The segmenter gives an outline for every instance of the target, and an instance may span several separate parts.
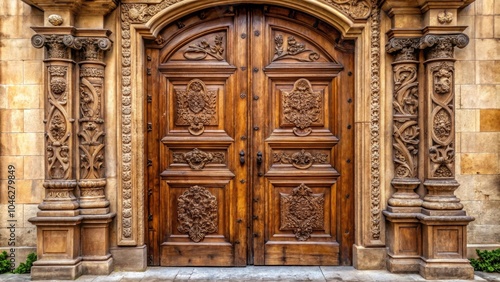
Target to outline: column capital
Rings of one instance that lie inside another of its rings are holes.
[[[433,34],[428,34],[423,36],[420,40],[420,49],[426,49],[426,60],[439,59],[453,59],[454,55],[454,47],[463,48],[468,45],[469,39],[467,35],[462,33],[460,34],[439,35]]]
[[[386,52],[395,56],[395,62],[402,61],[416,61],[417,59],[418,53],[416,52],[419,48],[420,44],[420,38],[397,38],[395,37],[390,39],[386,46]]]
[[[112,44],[111,40],[106,37],[86,37],[88,36],[81,37],[77,37],[70,35],[65,35],[64,38],[64,44],[75,50],[82,50],[82,60],[87,61],[97,61],[101,62],[103,59],[103,52],[111,49]]]

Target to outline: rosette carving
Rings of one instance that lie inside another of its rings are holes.
[[[177,230],[182,233],[188,233],[191,240],[195,242],[199,242],[203,240],[206,234],[213,233],[218,230],[218,209],[216,197],[209,192],[205,187],[199,186],[192,186],[181,195],[177,200],[177,204],[178,220],[179,224]]]
[[[314,194],[311,188],[302,183],[297,187],[292,190],[292,194],[288,194],[280,193],[280,207],[281,219],[280,230],[292,230],[295,234],[296,239],[300,241],[305,241],[309,239],[314,229],[322,229],[324,225],[324,194]]]
[[[191,169],[196,170],[200,170],[204,168],[206,164],[210,163],[214,163],[221,164],[225,162],[225,154],[222,152],[207,153],[202,151],[195,147],[192,151],[185,153],[174,153],[173,158],[173,163],[187,163]]]
[[[176,125],[189,125],[188,131],[193,135],[201,135],[204,131],[204,125],[213,125],[216,121],[216,107],[217,91],[211,90],[207,90],[206,85],[200,79],[193,79],[188,84],[185,90],[176,90],[177,104],[177,116]]]
[[[283,93],[283,115],[285,120],[295,125],[293,132],[298,136],[308,136],[313,131],[310,127],[313,123],[319,121],[321,118],[322,110],[322,96],[320,92],[313,92],[311,84],[307,79],[301,78],[295,82],[292,91]]]

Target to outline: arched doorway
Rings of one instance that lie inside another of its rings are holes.
[[[354,236],[354,75],[354,42],[340,40],[340,33],[317,18],[292,9],[266,5],[232,5],[205,9],[184,17],[164,27],[155,40],[146,41],[146,76],[145,80],[147,143],[145,154],[148,161],[146,176],[146,239],[150,265],[328,265],[351,265]]]

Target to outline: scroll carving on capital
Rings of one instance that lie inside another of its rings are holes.
[[[49,35],[35,34],[31,39],[32,45],[36,48],[41,48],[46,47],[47,55],[47,59],[57,58],[62,59],[66,59],[70,58],[70,51],[68,47],[64,42],[64,35]]]
[[[76,50],[81,50],[80,54],[82,60],[87,61],[97,61],[102,62],[103,58],[104,51],[111,50],[112,42],[108,38],[102,37],[75,37],[71,35],[65,35],[63,39],[65,45],[72,48]]]
[[[391,54],[395,55],[395,61],[413,61],[417,60],[417,55],[420,43],[420,38],[391,38],[389,42],[386,45],[386,51]]]
[[[467,35],[463,34],[441,35],[437,35],[429,34],[422,37],[420,41],[420,48],[428,50],[426,51],[427,56],[426,59],[449,59],[453,58],[454,54],[454,47],[463,48],[468,45],[469,39]]]

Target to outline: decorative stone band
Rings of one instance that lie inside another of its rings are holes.
[[[75,180],[45,180],[43,184],[44,188],[46,189],[45,198],[41,204],[39,205],[39,209],[43,211],[50,210],[73,210],[78,209],[79,205],[73,191],[77,184]]]

